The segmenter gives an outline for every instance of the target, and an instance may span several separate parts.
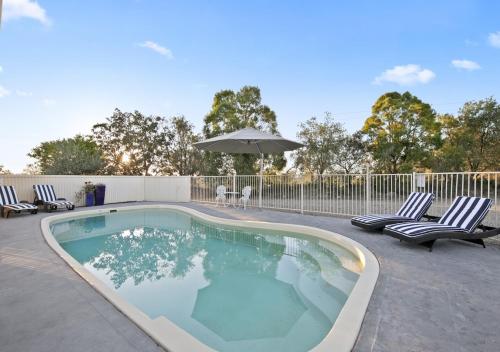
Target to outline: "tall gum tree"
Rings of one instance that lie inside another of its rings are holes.
[[[438,153],[438,164],[441,168],[445,165],[453,171],[461,171],[465,170],[472,171],[495,171],[500,170],[500,105],[492,97],[481,100],[466,102],[460,110],[456,118],[447,114],[443,119],[443,125],[446,131],[446,137],[444,141],[444,145]]]
[[[436,113],[429,104],[423,102],[418,98],[410,93],[389,92],[379,97],[372,107],[372,115],[367,118],[361,131],[367,139],[368,150],[371,154],[376,171],[391,173],[408,172],[428,167],[435,149],[440,147],[441,141],[440,124],[436,117]]]
[[[278,134],[276,116],[275,112],[266,105],[262,104],[260,88],[253,86],[244,86],[237,92],[230,90],[223,90],[216,93],[214,97],[211,111],[205,116],[203,132],[205,138],[210,138],[235,131],[243,128],[250,127],[265,131],[274,134]],[[259,156],[252,154],[229,154],[213,152],[204,152],[204,173],[213,175],[230,173],[234,171],[239,174],[255,174],[258,169],[258,164]],[[267,172],[271,172],[281,170],[287,164],[283,154],[279,155],[265,155],[265,167]]]

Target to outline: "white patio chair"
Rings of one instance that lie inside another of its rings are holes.
[[[216,206],[218,205],[219,201],[222,202],[223,205],[225,205],[226,201],[226,187],[223,185],[219,185],[216,189],[216,196],[215,200]]]
[[[251,194],[251,186],[247,186],[243,188],[241,192],[242,196],[239,200],[239,201],[243,206],[245,210],[246,208],[246,206]]]

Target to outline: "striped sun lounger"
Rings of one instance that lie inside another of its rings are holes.
[[[34,185],[33,187],[35,194],[35,203],[39,202],[43,204],[48,212],[50,212],[59,208],[65,208],[69,210],[73,210],[75,208],[74,204],[70,201],[68,201],[64,198],[57,198],[54,189],[52,185]]]
[[[484,238],[491,237],[500,234],[500,229],[480,225],[494,202],[490,199],[486,198],[460,196],[456,198],[454,202],[441,218],[436,218],[437,222],[424,222],[393,224],[385,227],[384,234],[406,241],[426,245],[432,252],[432,246],[437,239],[458,239],[483,245],[484,248]],[[482,229],[484,232],[474,232],[478,228]]]
[[[434,194],[430,193],[416,192],[412,192],[396,214],[373,214],[355,217],[351,219],[351,224],[368,230],[379,230],[390,224],[408,222],[415,222],[420,220],[424,216],[431,205],[434,198]]]
[[[32,214],[36,214],[38,210],[38,207],[34,205],[24,201],[19,201],[14,186],[0,186],[0,204],[2,216],[8,218],[11,212],[18,213],[22,211],[28,211],[32,213]]]

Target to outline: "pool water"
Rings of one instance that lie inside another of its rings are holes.
[[[359,276],[360,264],[350,252],[332,243],[304,235],[249,228],[234,227],[208,222],[179,211],[167,209],[145,209],[105,214],[56,222],[51,225],[52,233],[64,250],[128,302],[136,306],[152,319],[164,316],[202,342],[218,351],[306,351],[320,343],[330,330]]]

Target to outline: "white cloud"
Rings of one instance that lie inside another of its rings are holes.
[[[8,90],[4,87],[0,85],[0,98],[6,97],[6,96],[10,95],[10,91]]]
[[[37,1],[27,0],[4,0],[4,12],[3,16],[5,21],[22,18],[30,18],[38,21],[44,25],[49,26],[51,22],[46,13],[45,9],[40,6]]]
[[[171,50],[156,43],[152,41],[146,41],[143,43],[139,44],[139,46],[150,49],[166,57],[170,60],[174,58],[173,54]]]
[[[456,59],[451,62],[454,67],[459,69],[470,70],[468,71],[477,70],[481,68],[481,67],[479,64],[473,61],[467,60],[460,60]]]
[[[32,96],[32,93],[30,92],[20,90],[16,90],[16,95],[21,97],[25,97]]]
[[[497,31],[497,32],[489,34],[488,39],[490,45],[497,48],[500,48],[500,31]]]
[[[44,98],[42,101],[43,105],[47,107],[50,107],[55,105],[56,103],[57,102],[53,99],[48,98]]]
[[[396,66],[394,68],[388,69],[374,79],[373,84],[381,84],[385,82],[390,82],[395,83],[401,85],[412,85],[418,83],[424,84],[429,82],[437,76],[431,70],[422,68],[418,65],[412,64]]]
[[[0,68],[0,74],[3,70],[3,67],[1,65]]]

